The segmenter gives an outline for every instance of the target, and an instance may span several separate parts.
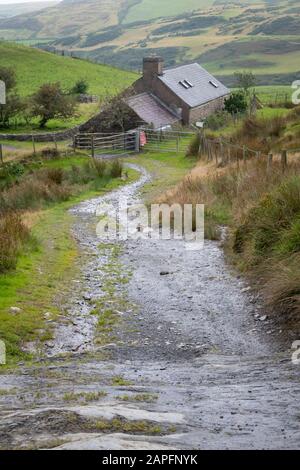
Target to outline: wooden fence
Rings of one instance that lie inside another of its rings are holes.
[[[0,142],[0,165],[4,164],[10,156],[15,153],[17,157],[19,153],[24,153],[24,156],[31,155],[36,156],[39,154],[47,153],[47,151],[52,151],[50,150],[55,148],[56,152],[62,152],[65,146],[65,153],[67,153],[67,149],[68,147],[72,148],[72,141],[69,139],[62,142],[58,141],[54,135],[49,135],[49,140],[44,142],[40,142],[36,140],[34,135],[32,135],[31,142],[27,140],[21,143],[26,144],[24,147],[19,146],[14,147],[14,143],[12,142],[6,143],[4,140],[4,144]]]
[[[216,139],[211,139],[200,133],[199,156],[206,158],[207,161],[215,161],[217,166],[225,166],[231,164],[236,164],[239,169],[240,164],[247,165],[247,160],[254,159],[266,161],[267,166],[271,169],[273,164],[274,158],[279,156],[283,172],[285,170],[288,164],[288,157],[293,154],[300,153],[300,149],[283,149],[275,154],[273,153],[266,154],[262,152],[251,149],[246,146],[242,146],[229,142],[222,138]]]

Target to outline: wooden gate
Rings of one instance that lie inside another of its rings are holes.
[[[131,152],[135,153],[139,152],[139,134],[135,131],[128,132],[111,134],[113,133],[84,133],[77,134],[74,138],[74,148],[81,150],[91,150],[92,158],[98,155],[103,157],[107,156],[127,154]]]

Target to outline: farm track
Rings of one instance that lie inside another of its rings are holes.
[[[138,201],[139,190],[152,177],[140,167],[141,177],[139,181],[115,191],[104,197],[85,202],[73,209],[74,219],[73,232],[82,251],[81,276],[73,280],[65,302],[61,304],[62,315],[56,325],[54,339],[45,345],[45,357],[31,366],[23,366],[15,373],[0,376],[0,388],[9,392],[0,396],[0,440],[2,449],[36,448],[83,449],[263,449],[296,449],[300,444],[299,396],[299,366],[292,365],[289,347],[270,320],[259,321],[265,315],[258,298],[252,294],[242,280],[228,269],[220,243],[207,242],[203,251],[188,252],[183,241],[142,240],[122,242],[119,246],[98,240],[95,230],[95,210],[98,204],[105,202],[115,207],[120,197],[133,204]],[[97,328],[97,316],[91,314],[99,302],[104,302],[103,314],[109,310],[108,322]]]

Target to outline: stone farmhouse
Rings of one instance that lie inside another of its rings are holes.
[[[164,69],[164,62],[162,58],[158,57],[148,57],[143,60],[143,76],[133,84],[134,94],[125,99],[127,104],[143,122],[147,123],[157,129],[178,123],[186,125],[190,125],[203,120],[216,111],[223,109],[225,99],[229,96],[230,90],[197,63],[190,64],[168,69]]]

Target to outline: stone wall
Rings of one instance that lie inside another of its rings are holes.
[[[225,96],[209,102],[203,105],[196,108],[191,109],[189,119],[190,119],[190,123],[195,123],[195,122],[203,120],[215,112],[220,111],[224,108],[224,104],[225,100],[227,97]]]
[[[0,134],[0,141],[2,140],[21,141],[25,142],[32,141],[33,136],[35,142],[45,142],[58,141],[62,141],[70,139],[80,131],[80,126],[63,131],[54,133],[47,132],[49,133],[27,134]]]

